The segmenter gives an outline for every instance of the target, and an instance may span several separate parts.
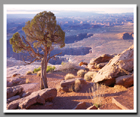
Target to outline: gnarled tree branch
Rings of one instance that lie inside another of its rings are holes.
[[[23,65],[28,65],[38,60],[41,60],[37,58],[33,60],[33,58],[30,62],[26,62],[24,58],[22,56],[22,59],[25,64]]]
[[[47,58],[47,62],[52,58],[54,58],[58,55],[62,54],[62,52],[59,53]]]

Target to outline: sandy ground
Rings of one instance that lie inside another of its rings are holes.
[[[94,88],[94,92],[88,90],[91,89],[93,87],[93,83],[89,82],[87,82],[87,84],[82,87],[80,91],[76,92],[69,92],[57,91],[57,97],[52,101],[53,105],[50,106],[40,105],[39,104],[33,105],[29,108],[32,109],[67,109],[71,110],[72,109],[80,102],[86,102],[86,106],[87,106],[85,109],[94,104],[96,104],[100,105],[100,109],[121,110],[116,105],[112,103],[112,97],[118,96],[122,94],[121,93],[125,92],[127,89],[121,86],[110,87],[102,85],[100,85],[98,89],[97,88]],[[68,72],[66,71],[64,72],[55,72],[47,74],[48,87],[51,88],[57,88],[60,86],[60,82],[62,81],[64,77]],[[39,83],[33,88],[25,91],[31,92],[36,91],[40,89],[39,82],[40,84],[40,77],[39,77],[34,74],[35,75],[25,75],[26,79],[29,79],[29,82],[32,83]],[[70,72],[76,75],[76,72],[74,71],[72,71]]]
[[[80,102],[86,102],[86,106],[85,109],[89,107],[90,105],[97,104],[100,106],[100,109],[118,110],[119,109],[116,105],[112,103],[112,97],[118,96],[120,95],[127,90],[127,89],[121,86],[118,86],[110,87],[102,85],[98,86],[98,88],[91,82],[87,82],[87,84],[82,87],[80,91],[76,92],[65,92],[57,90],[57,97],[52,101],[52,105],[51,106],[39,105],[40,104],[33,105],[29,108],[32,109],[72,109]],[[27,92],[31,92],[35,91],[40,90],[40,77],[39,77],[35,74],[30,75],[26,75],[26,72],[31,70],[31,71],[35,68],[39,67],[41,65],[37,64],[26,66],[20,65],[16,65],[16,61],[14,64],[14,66],[10,67],[7,68],[7,78],[10,78],[13,74],[18,73],[24,77],[22,78],[24,78],[28,79],[29,83],[33,83],[36,84],[35,87],[26,87],[25,91]],[[50,88],[54,88],[59,89],[60,83],[64,78],[64,76],[68,73],[73,73],[75,76],[77,72],[78,71],[72,70],[70,71],[54,71],[56,72],[47,73],[47,77],[48,87]],[[94,91],[89,90],[90,88],[91,90],[94,86]],[[29,84],[28,86],[30,86]]]

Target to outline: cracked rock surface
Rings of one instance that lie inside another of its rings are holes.
[[[50,101],[51,101],[55,98],[57,94],[57,90],[54,88],[45,88],[47,89],[39,90],[37,91],[32,93],[28,96],[24,98],[19,99],[12,102],[7,105],[7,109],[19,109],[17,108],[22,109],[27,109],[32,105],[38,103],[43,104],[44,106],[45,102]]]

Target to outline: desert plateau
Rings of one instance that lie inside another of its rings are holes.
[[[85,11],[86,12],[75,11],[77,12],[69,11],[63,11],[60,13],[53,14],[52,12],[43,11],[36,14],[7,14],[7,36],[5,41],[6,47],[6,67],[5,74],[6,78],[4,78],[5,82],[6,104],[6,110],[11,111],[30,111],[35,110],[36,112],[42,110],[48,112],[54,111],[69,112],[69,110],[73,112],[101,112],[105,110],[112,112],[122,112],[127,110],[130,111],[136,109],[135,101],[136,79],[135,63],[136,51],[135,53],[136,41],[134,27],[135,20],[134,17],[134,12],[114,13],[91,12]]]

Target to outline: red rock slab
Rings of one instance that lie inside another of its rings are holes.
[[[134,107],[133,94],[133,87],[129,88],[128,89],[128,90],[120,95],[121,96],[112,97],[112,103],[114,103],[119,107],[124,110],[127,110],[134,109],[133,105]]]

